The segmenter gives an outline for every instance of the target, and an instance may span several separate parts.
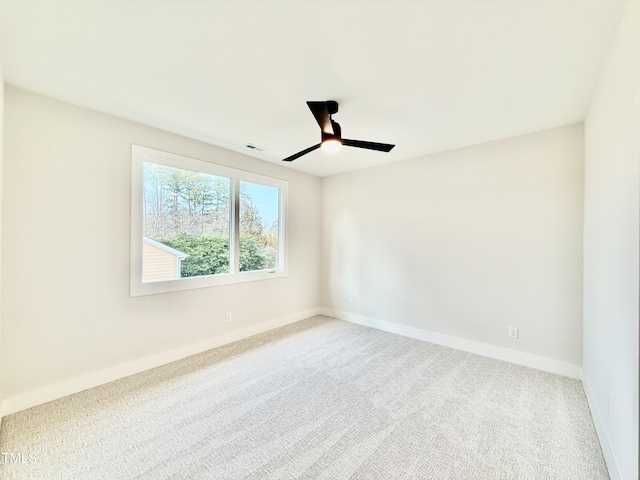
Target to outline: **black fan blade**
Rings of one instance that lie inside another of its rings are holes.
[[[330,117],[329,110],[327,102],[323,101],[308,101],[307,104],[320,127],[323,133],[331,135],[335,134]]]
[[[317,144],[293,155],[284,159],[282,160],[290,162],[314,150],[318,149],[321,145],[322,144]]]
[[[393,149],[395,145],[365,141],[345,139],[342,139],[342,144],[346,146],[356,147],[361,148],[374,150],[388,152]]]

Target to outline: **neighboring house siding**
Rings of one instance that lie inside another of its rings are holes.
[[[180,278],[179,265],[176,255],[172,254],[146,242],[143,242],[143,282],[149,282],[176,279]]]

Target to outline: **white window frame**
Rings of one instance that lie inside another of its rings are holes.
[[[132,144],[131,194],[130,284],[130,297],[187,290],[284,277],[288,275],[286,221],[288,190],[288,182],[284,180],[265,176],[208,162]],[[225,274],[180,278],[182,279],[143,283],[142,276],[144,173],[143,168],[144,162],[148,162],[215,175],[231,179],[230,272]],[[279,188],[278,249],[278,267],[274,269],[243,272],[239,272],[239,198],[241,181],[249,182]]]

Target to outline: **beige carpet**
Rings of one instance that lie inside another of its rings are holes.
[[[575,380],[327,318],[317,317],[6,417],[0,435],[1,452],[36,453],[36,463],[0,465],[1,479],[287,479],[304,478],[339,479],[604,479],[608,476],[580,381]]]

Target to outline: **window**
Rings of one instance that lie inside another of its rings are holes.
[[[132,145],[131,249],[131,295],[136,296],[286,276],[285,221],[286,181],[250,173],[144,147]]]
[[[240,181],[239,222],[240,226],[239,257],[239,271],[249,271],[265,269],[276,269],[278,265],[279,236],[279,216],[278,212],[279,200],[279,188],[246,181]]]

